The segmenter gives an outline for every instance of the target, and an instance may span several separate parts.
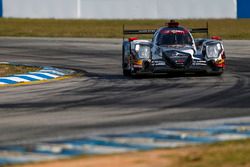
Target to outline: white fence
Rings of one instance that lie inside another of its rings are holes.
[[[202,18],[237,18],[237,0],[3,0],[3,17],[28,18],[71,18],[94,19],[184,19],[193,18],[197,19]]]
[[[3,0],[3,17],[27,18],[76,18],[77,16],[77,1],[75,0]]]

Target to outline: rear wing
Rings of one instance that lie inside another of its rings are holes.
[[[153,34],[158,30],[156,29],[151,29],[137,30],[125,30],[124,28],[123,33],[123,35],[136,34]]]
[[[123,42],[125,38],[125,35],[142,34],[141,35],[145,34],[143,35],[149,34],[153,34],[158,30],[156,29],[150,29],[136,30],[131,30],[125,29],[125,25],[123,25]]]
[[[139,30],[125,29],[125,25],[123,25],[123,41],[125,37],[125,35],[141,34],[142,35],[153,34],[158,30],[156,29],[143,29]],[[208,39],[209,35],[208,23],[207,22],[207,27],[205,28],[193,28],[188,30],[192,33],[206,33]]]
[[[191,33],[206,33],[208,39],[209,37],[209,30],[208,23],[207,21],[206,28],[197,28],[189,29]]]

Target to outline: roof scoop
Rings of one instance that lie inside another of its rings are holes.
[[[174,20],[169,20],[171,21],[167,23],[167,26],[170,28],[175,28],[179,26],[179,23]]]

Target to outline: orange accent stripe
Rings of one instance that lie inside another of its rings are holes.
[[[215,64],[217,67],[225,67],[225,60],[223,59],[216,61]]]
[[[134,65],[142,65],[143,61],[142,63],[142,60],[134,60]]]

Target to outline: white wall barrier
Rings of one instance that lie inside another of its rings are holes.
[[[29,18],[72,18],[95,19],[165,19],[185,19],[192,18],[196,19],[203,18],[237,18],[237,0],[3,0],[3,16],[6,17]]]
[[[77,1],[75,0],[3,0],[3,17],[27,18],[75,18],[77,17],[77,13],[76,9],[77,5]]]

